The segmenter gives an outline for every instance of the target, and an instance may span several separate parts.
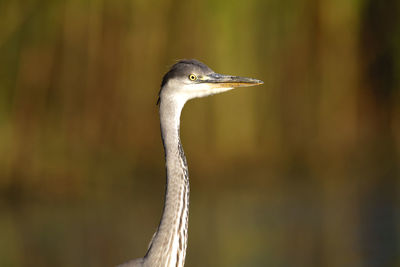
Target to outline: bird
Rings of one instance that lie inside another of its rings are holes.
[[[236,76],[226,75],[216,73],[205,64],[195,59],[187,59],[176,62],[163,77],[158,99],[161,133],[165,153],[166,175],[166,184],[163,213],[159,225],[149,245],[147,252],[144,257],[129,261],[117,266],[121,267],[184,267],[187,245],[189,204],[189,176],[187,162],[180,139],[180,118],[181,112],[186,102],[191,99],[204,97],[228,91],[238,87],[244,87],[264,84],[261,80]]]

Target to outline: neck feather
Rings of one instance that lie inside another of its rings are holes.
[[[166,165],[166,183],[165,204],[160,224],[157,231],[154,236],[149,249],[145,257],[145,261],[149,266],[176,267],[183,267],[185,259],[187,239],[188,213],[189,201],[189,180],[186,160],[180,140],[179,133],[180,115],[185,101],[181,101],[171,98],[161,99],[160,108],[160,117],[162,138],[165,151]]]

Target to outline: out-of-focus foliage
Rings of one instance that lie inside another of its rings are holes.
[[[0,8],[0,266],[111,266],[132,258],[142,256],[160,218],[164,189],[164,162],[159,130],[156,100],[162,76],[175,61],[182,58],[197,58],[218,72],[264,79],[264,86],[241,89],[188,103],[183,112],[181,133],[191,175],[191,209],[187,266],[400,266],[400,212],[399,182],[400,160],[400,25],[398,0],[330,1],[325,0],[291,1],[270,0],[162,1],[127,0],[115,1],[91,0],[1,0]]]

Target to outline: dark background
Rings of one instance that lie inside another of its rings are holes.
[[[112,266],[143,255],[161,216],[165,181],[164,162],[156,101],[162,76],[179,58],[198,58],[217,72],[261,79],[266,84],[256,87],[238,89],[228,93],[189,102],[183,110],[181,136],[191,173],[191,208],[186,266],[300,266],[311,267],[400,266],[400,185],[399,181],[400,151],[400,3],[396,0],[379,1],[275,0],[217,1],[87,0],[1,0],[0,9],[0,266]]]

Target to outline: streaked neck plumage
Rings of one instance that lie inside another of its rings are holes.
[[[165,151],[166,167],[166,184],[165,203],[163,213],[160,224],[157,231],[154,236],[144,260],[144,266],[161,267],[183,267],[185,260],[187,241],[187,237],[189,198],[189,180],[186,160],[179,137],[180,116],[185,100],[166,95],[161,98],[159,111],[160,115],[161,131]]]

